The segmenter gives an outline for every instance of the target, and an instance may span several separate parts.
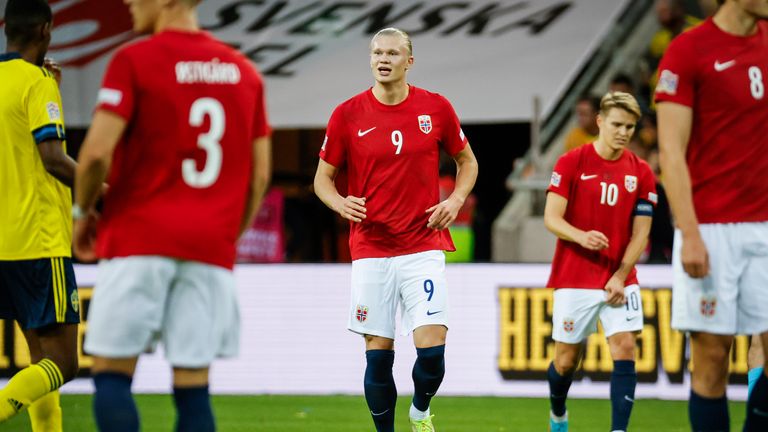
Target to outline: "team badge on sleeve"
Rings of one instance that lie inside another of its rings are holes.
[[[321,151],[325,151],[326,150],[326,146],[328,141],[328,137],[326,134],[325,137],[321,147]]]
[[[648,194],[648,201],[652,202],[654,204],[658,204],[658,196],[656,193],[650,192]]]
[[[432,125],[431,116],[429,115],[421,115],[419,116],[418,117],[418,121],[420,130],[425,134],[429,134],[430,133],[432,129]]]
[[[53,122],[59,121],[61,119],[61,115],[60,111],[59,106],[56,102],[49,102],[46,104],[46,108],[49,118],[49,120]]]
[[[666,69],[661,72],[655,91],[656,94],[666,93],[672,95],[676,94],[679,82],[679,75],[678,75]]]
[[[554,186],[555,187],[559,187],[561,183],[562,178],[560,174],[554,171],[553,171],[551,176],[550,185]]]
[[[631,193],[634,192],[637,188],[637,176],[625,175],[625,187],[627,191]]]
[[[108,88],[103,88],[98,91],[97,97],[97,102],[109,105],[116,106],[120,105],[123,95],[122,91],[114,89]]]
[[[357,305],[356,308],[356,312],[355,317],[358,322],[362,323],[366,321],[368,313],[368,307],[363,305]]]

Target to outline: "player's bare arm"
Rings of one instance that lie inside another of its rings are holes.
[[[586,231],[577,228],[565,220],[564,216],[568,204],[568,200],[562,196],[555,193],[547,193],[544,217],[544,222],[547,229],[561,239],[567,241],[574,242],[589,250],[597,251],[607,248],[609,244],[609,240],[602,232],[594,230]]]
[[[358,197],[352,196],[342,197],[338,192],[335,185],[334,180],[338,171],[336,167],[320,159],[314,180],[314,188],[316,194],[324,204],[344,218],[354,222],[361,222],[366,216],[365,197]]]
[[[629,274],[637,263],[648,242],[652,221],[652,217],[638,215],[633,218],[632,233],[628,244],[622,257],[621,263],[604,288],[607,292],[607,303],[614,305],[622,305],[626,303],[626,298],[624,294],[625,282]]]
[[[62,183],[71,188],[74,185],[75,171],[77,164],[74,160],[65,153],[63,146],[62,141],[55,139],[41,142],[38,146],[38,150],[45,169],[51,175]]]
[[[456,185],[454,190],[448,198],[438,204],[427,209],[425,213],[431,213],[427,226],[432,229],[439,230],[448,228],[455,220],[468,195],[470,194],[475,184],[478,173],[478,164],[475,156],[469,144],[467,144],[464,149],[453,157],[457,165]]]
[[[74,220],[73,240],[74,251],[77,257],[84,261],[92,261],[96,259],[95,250],[95,229],[96,219],[93,213],[93,209],[103,189],[103,184],[109,170],[114,150],[126,127],[126,121],[121,117],[108,111],[100,110],[95,113],[91,124],[80,151],[75,178],[75,189],[74,198],[75,204],[83,214]]]
[[[248,227],[250,227],[259,210],[268,187],[271,178],[272,168],[272,145],[270,136],[266,136],[255,139],[253,143],[253,170],[252,177],[242,221],[239,231],[239,235],[242,235]]]
[[[686,273],[693,278],[701,278],[707,276],[709,272],[708,254],[700,233],[698,221],[694,210],[690,176],[685,157],[693,120],[693,111],[689,107],[671,102],[662,102],[657,105],[658,121],[658,132],[660,152],[660,163],[663,174],[662,178],[676,225],[680,229],[682,236],[681,260]]]

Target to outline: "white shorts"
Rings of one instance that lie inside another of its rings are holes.
[[[582,289],[560,288],[555,290],[554,295],[553,327],[552,336],[555,341],[571,344],[578,344],[585,340],[589,335],[597,331],[597,322],[599,318],[607,338],[619,332],[632,332],[641,331],[643,327],[642,303],[639,286],[635,284],[624,287],[627,304],[618,306],[609,305],[605,302],[607,293],[602,289]]]
[[[445,254],[441,251],[435,250],[406,255],[386,258],[366,258],[353,261],[352,270],[351,306],[348,329],[354,332],[394,339],[396,332],[396,316],[398,304],[400,307],[403,334],[408,334],[416,328],[426,325],[443,325],[447,327],[448,320],[447,287],[445,275]]]
[[[88,326],[83,350],[90,354],[110,358],[130,358],[152,349],[157,340],[162,341],[166,357],[172,366],[183,368],[201,368],[209,366],[215,357],[229,357],[237,355],[239,347],[239,330],[240,322],[234,276],[231,271],[217,266],[156,256],[133,256],[101,261],[88,315]]]
[[[673,250],[673,294],[672,327],[682,331],[700,331],[715,334],[753,334],[768,331],[768,222],[755,223],[723,224],[701,224],[699,228],[709,256],[710,275],[701,279],[690,278],[683,269],[681,260],[682,236],[676,229]]]

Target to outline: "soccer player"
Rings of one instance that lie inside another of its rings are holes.
[[[673,262],[674,279],[672,327],[690,333],[693,362],[689,414],[692,428],[697,431],[729,430],[729,418],[726,396],[729,356],[734,334],[761,334],[763,350],[768,346],[768,202],[768,181],[763,177],[768,170],[768,96],[766,92],[768,73],[768,6],[767,0],[725,0],[713,17],[674,39],[659,66],[659,81],[654,93],[658,108],[659,141],[663,181],[676,223]],[[768,431],[768,380],[764,374],[759,377],[749,400],[745,431]]]
[[[264,195],[270,175],[270,131],[266,117],[262,79],[252,64],[242,55],[198,28],[196,0],[127,0],[135,32],[152,36],[118,49],[107,68],[94,116],[79,156],[73,209],[75,254],[83,260],[102,258],[89,313],[85,350],[94,356],[92,369],[95,384],[94,407],[97,425],[102,432],[139,431],[139,419],[130,388],[138,356],[158,339],[162,341],[166,357],[173,368],[173,391],[177,414],[176,431],[213,431],[215,427],[208,389],[208,368],[214,358],[237,355],[239,338],[239,316],[233,270],[237,237],[249,226]],[[97,223],[94,208],[100,186],[109,173],[109,187],[100,219]]]
[[[58,84],[53,74],[43,67],[52,32],[52,11],[45,0],[8,0],[4,14],[7,52],[0,56],[0,188],[2,195],[0,202],[0,318],[16,320],[23,331],[30,351],[32,365],[16,373],[0,392],[0,423],[28,407],[33,431],[60,431],[62,427],[58,388],[76,375],[78,369],[77,340],[79,317],[79,302],[71,259],[71,191],[76,163],[66,155],[64,120]]]
[[[637,379],[634,360],[637,335],[643,327],[642,302],[634,266],[647,244],[655,204],[657,200],[654,176],[648,164],[625,148],[630,141],[642,112],[633,96],[620,92],[610,92],[602,98],[598,117],[599,135],[595,142],[565,153],[556,163],[546,198],[544,221],[547,228],[558,237],[548,286],[554,288],[553,337],[555,341],[555,357],[548,370],[551,406],[550,429],[556,432],[568,431],[566,398],[582,353],[582,342],[596,330],[598,318],[605,332],[614,364],[611,377],[612,431],[626,431],[629,422]]]
[[[401,306],[404,331],[412,332],[418,356],[412,374],[415,389],[410,414],[411,430],[421,432],[434,431],[429,406],[445,374],[444,355],[448,321],[444,250],[455,250],[448,229],[474,185],[478,170],[476,160],[450,103],[443,97],[407,83],[407,72],[414,63],[411,39],[400,29],[386,28],[375,34],[370,43],[370,65],[374,80],[374,86],[337,106],[329,121],[314,182],[316,194],[330,208],[351,222],[352,290],[348,329],[365,337],[367,367],[364,380],[365,396],[377,431],[393,432],[397,392],[392,373],[394,357],[395,319],[397,307]],[[445,200],[439,203],[438,161],[441,148],[454,158],[458,168],[455,191]],[[341,169],[348,174],[348,191],[338,191],[333,180]]]

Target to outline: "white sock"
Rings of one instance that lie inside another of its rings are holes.
[[[421,411],[416,408],[413,404],[411,404],[409,413],[409,417],[412,419],[417,420],[422,420],[430,416],[430,408],[428,407],[426,411]]]
[[[558,422],[563,422],[568,420],[568,415],[566,410],[566,413],[562,416],[557,416],[553,414],[551,410],[550,412],[550,416],[553,421]]]

